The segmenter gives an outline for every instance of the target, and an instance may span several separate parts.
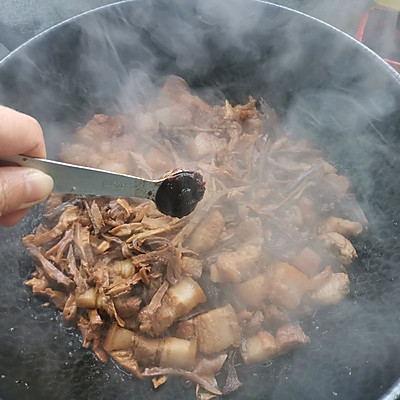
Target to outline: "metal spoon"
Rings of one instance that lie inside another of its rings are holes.
[[[78,194],[89,195],[145,198],[154,201],[158,209],[165,214],[180,218],[192,212],[199,201],[203,198],[205,187],[201,174],[191,171],[176,170],[164,178],[156,180],[149,180],[129,175],[110,172],[103,170],[75,165],[51,160],[36,158],[23,155],[19,155],[0,159],[3,161],[21,166],[39,169],[52,177],[54,181],[53,193]]]

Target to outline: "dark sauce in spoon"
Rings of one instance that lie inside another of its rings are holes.
[[[180,218],[189,214],[193,211],[200,200],[202,200],[205,190],[205,183],[201,174],[193,171],[181,171],[168,177],[160,186],[156,193],[155,202],[158,209],[164,214]]]

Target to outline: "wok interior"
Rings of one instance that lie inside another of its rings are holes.
[[[234,102],[244,102],[248,95],[264,98],[275,107],[291,132],[298,137],[308,137],[343,174],[349,176],[370,224],[370,230],[355,243],[360,258],[349,268],[351,291],[349,298],[333,308],[319,312],[306,326],[311,344],[291,355],[263,365],[241,368],[240,375],[245,382],[245,387],[229,397],[233,399],[330,398],[335,394],[342,399],[375,399],[385,392],[400,374],[400,336],[398,332],[399,287],[397,265],[400,255],[396,241],[400,229],[398,223],[400,165],[397,153],[399,142],[396,134],[399,122],[394,110],[400,94],[400,86],[396,76],[382,61],[350,38],[317,21],[277,6],[251,1],[219,2],[203,1],[165,2],[130,1],[89,13],[50,31],[18,50],[0,65],[1,102],[36,116],[43,125],[51,158],[56,158],[62,141],[97,112],[121,112],[133,102],[142,102],[152,94],[152,90],[169,74],[179,75],[207,98],[209,87]],[[175,379],[156,391],[152,390],[150,383],[131,378],[112,364],[101,365],[89,350],[82,349],[77,330],[62,327],[60,314],[51,307],[46,309],[23,285],[33,267],[20,242],[23,236],[33,231],[40,221],[41,209],[37,207],[22,224],[12,229],[0,229],[1,307],[0,395],[6,399],[29,399],[54,396],[60,399],[145,398],[149,395],[162,399],[192,397]]]

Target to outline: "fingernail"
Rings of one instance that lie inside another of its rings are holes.
[[[27,169],[25,173],[26,195],[26,202],[22,204],[19,208],[22,209],[27,208],[39,203],[48,197],[48,196],[52,190],[54,183],[52,178],[48,175],[38,170],[34,169]]]

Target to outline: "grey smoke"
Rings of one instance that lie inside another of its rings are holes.
[[[182,25],[182,30],[174,33],[174,19],[168,20],[168,12],[158,11],[163,24],[149,27],[152,15],[147,12],[131,15],[120,13],[118,17],[122,28],[132,19],[139,26],[153,29],[146,38],[149,48],[137,49],[145,62],[126,63],[123,52],[118,49],[111,38],[117,38],[126,46],[142,38],[138,35],[105,31],[101,20],[92,19],[82,27],[81,43],[87,45],[79,56],[77,73],[88,77],[84,89],[90,92],[90,100],[81,106],[75,104],[77,115],[70,110],[65,119],[44,120],[48,142],[53,141],[53,155],[57,153],[57,147],[78,126],[89,120],[93,112],[121,112],[133,109],[153,96],[155,89],[175,66],[192,80],[200,95],[220,103],[226,96],[234,101],[246,99],[248,94],[269,99],[275,95],[276,105],[287,128],[294,137],[307,137],[326,150],[326,154],[342,173],[350,175],[370,222],[371,239],[366,236],[359,242],[360,262],[351,270],[354,295],[337,307],[318,314],[308,327],[312,340],[309,347],[295,353],[290,360],[284,359],[260,369],[250,369],[246,374],[266,374],[255,383],[250,394],[245,390],[237,394],[236,399],[262,391],[264,379],[271,385],[269,391],[272,399],[293,398],[294,393],[307,398],[359,398],[358,393],[365,393],[364,387],[377,376],[386,374],[379,367],[391,359],[390,346],[398,346],[398,319],[388,319],[392,298],[396,293],[396,284],[382,288],[381,283],[399,279],[394,272],[400,256],[390,225],[398,221],[398,210],[385,208],[385,202],[375,203],[377,194],[382,193],[379,199],[398,195],[398,188],[391,195],[390,186],[399,183],[399,178],[385,173],[400,166],[396,148],[388,148],[386,135],[371,121],[382,120],[397,108],[397,99],[388,91],[377,90],[381,77],[369,73],[339,42],[321,54],[313,54],[312,48],[321,38],[303,30],[295,23],[286,25],[286,20],[268,20],[271,29],[291,29],[288,40],[276,38],[273,45],[280,49],[284,46],[286,53],[272,52],[271,60],[265,57],[257,44],[245,39],[253,31],[262,34],[265,21],[244,2],[230,2],[204,2],[199,5],[203,18],[198,22],[204,29],[198,30]],[[50,365],[38,367],[38,354],[29,355],[32,367],[47,373],[52,370],[50,388],[54,388],[58,379],[62,385],[69,382],[78,399],[83,379],[72,374],[77,371],[72,364],[60,371],[55,359],[78,364],[82,358],[89,364],[87,381],[94,382],[96,376],[111,376],[111,384],[105,378],[100,386],[90,385],[93,395],[101,396],[101,390],[120,385],[120,398],[130,395],[129,389],[139,384],[128,379],[125,387],[122,383],[123,379],[110,365],[103,367],[83,350],[78,350],[70,357],[65,354],[66,343],[71,340],[78,347],[79,341],[57,323],[47,323],[45,317],[56,318],[51,311],[43,311],[37,300],[28,300],[28,293],[20,286],[13,300],[2,293],[2,304],[12,304],[12,311],[18,314],[23,310],[22,316],[15,315],[5,329],[30,319],[29,313],[40,320],[38,324],[32,320],[31,337],[26,337],[26,332],[6,333],[16,352],[31,346],[48,355]],[[362,9],[367,1],[354,2],[285,2],[286,5],[298,5],[335,25],[353,29],[359,23],[357,5]],[[8,278],[3,287],[7,289],[26,278],[29,267],[19,244],[17,253],[4,253],[12,260],[4,270]],[[282,105],[286,102],[277,93],[286,69],[294,71],[300,66],[304,67],[303,50],[314,57],[309,60],[309,74],[284,81],[297,93],[285,109]],[[315,83],[318,71],[318,57],[322,57],[337,86],[316,90],[300,90],[301,81]],[[232,77],[232,83],[222,78],[241,62],[242,54],[253,61],[250,72],[240,69],[241,75]],[[51,91],[42,90],[39,99],[45,99],[56,109],[71,106],[61,95],[50,102]],[[254,88],[254,93],[247,92],[246,85],[256,77],[262,78],[265,73],[273,84]],[[218,61],[223,66],[218,79],[206,76],[208,67]],[[207,50],[209,35],[218,32],[213,44],[220,52],[212,55]],[[359,79],[357,94],[345,92],[352,78]],[[168,61],[162,64],[152,50],[157,44]],[[354,386],[344,394],[338,383],[341,379]],[[25,230],[33,230],[40,215],[38,211]],[[231,49],[230,59],[215,58]],[[19,240],[19,232],[12,231],[11,237],[15,242]],[[40,102],[31,107],[40,116]],[[62,89],[75,82],[61,80]],[[53,339],[55,324],[60,340]],[[42,336],[48,338],[50,348],[41,340]],[[181,9],[182,16],[191,10]],[[27,69],[35,70],[35,66],[28,64]],[[4,360],[10,354],[2,354]],[[182,394],[180,387],[175,393]],[[221,82],[214,88],[215,81]],[[28,367],[23,373],[28,375]]]

